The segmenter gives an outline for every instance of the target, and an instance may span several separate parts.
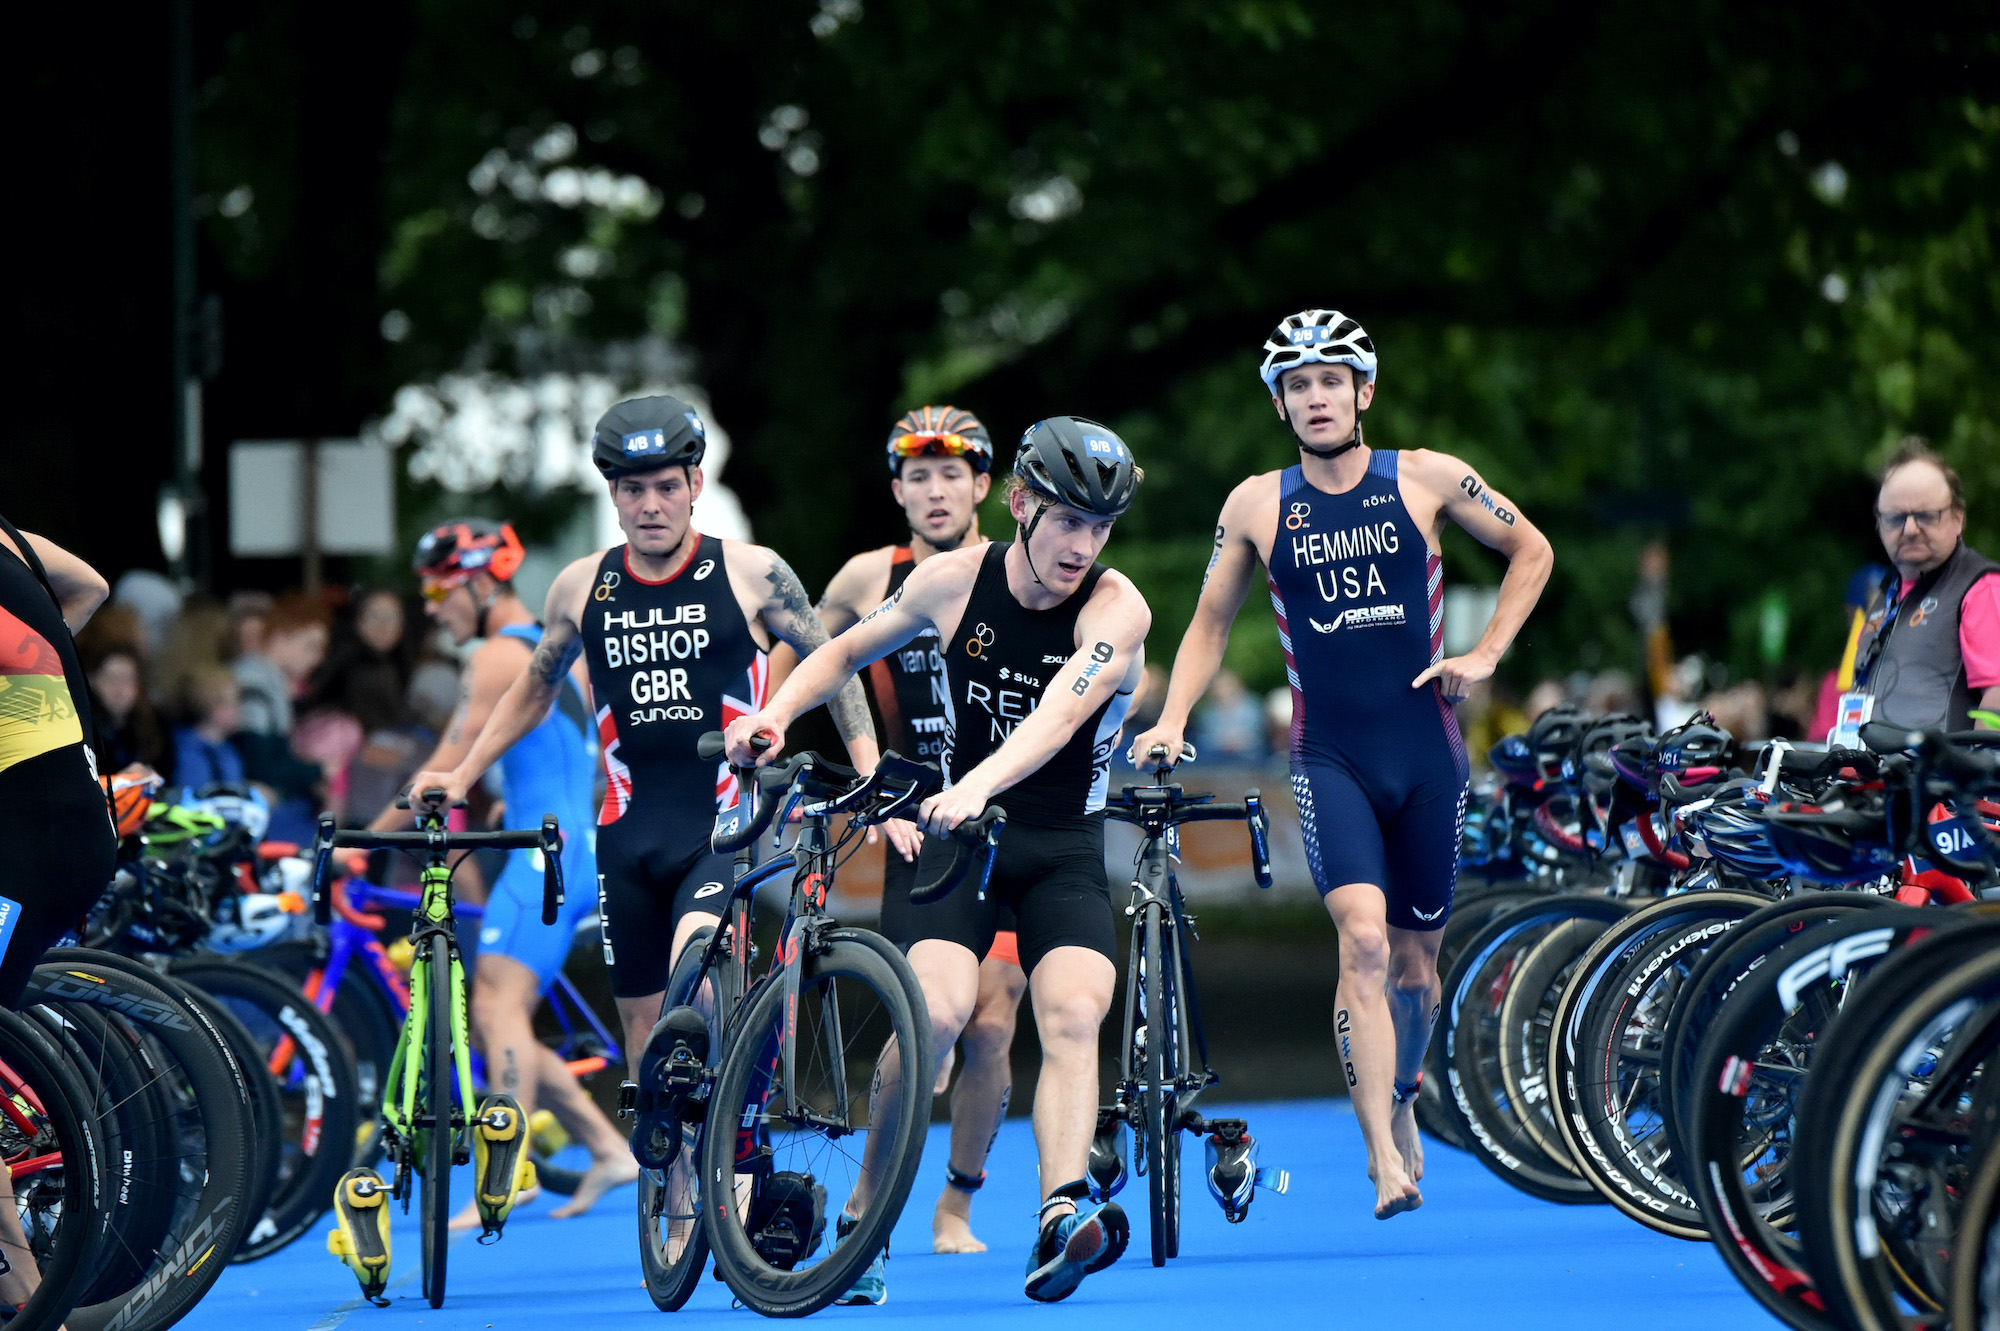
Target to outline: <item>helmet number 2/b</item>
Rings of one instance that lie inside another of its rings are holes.
[[[1097,676],[1112,659],[1115,653],[1113,648],[1108,642],[1098,641],[1091,649],[1091,662],[1086,665],[1081,676],[1071,685],[1071,692],[1081,698],[1087,694],[1091,680]]]

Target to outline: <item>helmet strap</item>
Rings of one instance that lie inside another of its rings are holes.
[[[1032,536],[1049,507],[1049,503],[1045,500],[1039,503],[1035,513],[1024,530],[1021,540],[1024,555],[1036,584],[1040,586],[1046,586],[1035,567],[1029,547]]]

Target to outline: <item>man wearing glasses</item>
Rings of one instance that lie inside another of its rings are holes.
[[[1913,729],[1997,728],[1994,714],[2000,711],[2000,565],[1962,542],[1966,513],[1959,476],[1925,441],[1914,436],[1903,441],[1883,469],[1876,509],[1878,533],[1895,570],[1885,583],[1885,603],[1863,630],[1858,652],[1857,691],[1843,697],[1834,738],[1849,738],[1864,720],[1881,720]]]

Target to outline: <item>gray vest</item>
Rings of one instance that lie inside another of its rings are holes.
[[[1874,718],[1912,729],[1970,730],[1969,711],[1978,701],[1969,686],[1959,644],[1961,602],[1979,578],[2000,566],[1962,542],[1942,566],[1920,578],[1905,597],[1889,606],[1883,618],[1872,622],[1858,647],[1858,659],[1868,663],[1863,686],[1875,699]]]

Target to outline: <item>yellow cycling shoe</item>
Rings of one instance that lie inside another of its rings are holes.
[[[538,1109],[531,1114],[529,1118],[532,1139],[535,1150],[543,1156],[554,1156],[571,1144],[572,1137],[548,1109]]]
[[[514,1097],[498,1093],[487,1095],[474,1122],[475,1202],[486,1235],[498,1235],[521,1191],[537,1186],[536,1170],[528,1152],[531,1138],[525,1115]]]
[[[334,1205],[337,1227],[327,1233],[327,1251],[342,1260],[358,1280],[364,1297],[378,1306],[388,1306],[383,1295],[388,1283],[391,1262],[389,1201],[389,1188],[372,1169],[356,1168],[345,1174],[337,1184]]]

